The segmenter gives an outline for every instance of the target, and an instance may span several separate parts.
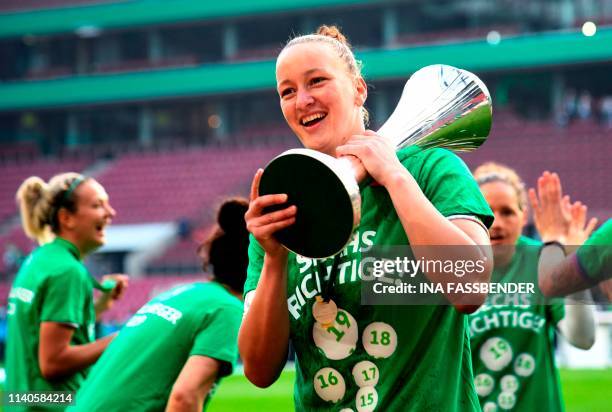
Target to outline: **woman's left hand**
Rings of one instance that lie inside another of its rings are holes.
[[[546,171],[538,180],[538,192],[533,188],[529,190],[529,197],[533,211],[535,225],[543,241],[558,241],[567,246],[579,246],[589,237],[597,222],[597,218],[591,218],[587,224],[587,207],[580,202],[570,202],[569,196],[563,196],[560,179],[557,174]]]
[[[102,277],[102,282],[109,280],[114,280],[116,283],[115,287],[111,290],[105,293],[102,293],[96,301],[95,304],[95,310],[98,315],[112,308],[114,302],[122,297],[129,284],[129,276],[122,274],[110,274]]]
[[[385,187],[397,173],[407,173],[405,168],[401,164],[397,158],[395,149],[390,140],[381,136],[370,130],[366,130],[363,135],[354,135],[343,145],[337,147],[336,152],[338,156],[343,156],[352,155],[357,157],[363,164],[366,170],[372,178]]]

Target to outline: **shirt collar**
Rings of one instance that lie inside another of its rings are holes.
[[[69,241],[58,236],[57,236],[53,242],[53,243],[58,245],[68,250],[77,260],[81,260],[81,257],[80,252],[76,246],[72,243]]]

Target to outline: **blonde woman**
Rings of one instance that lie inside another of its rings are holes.
[[[587,350],[594,342],[594,317],[591,308],[580,305],[564,305],[562,301],[546,305],[536,299],[536,294],[490,294],[486,303],[469,317],[475,385],[484,412],[500,410],[532,410],[563,411],[563,404],[558,375],[555,364],[553,340],[556,331],[572,345]],[[491,281],[504,283],[523,282],[537,285],[538,259],[542,246],[541,242],[522,236],[522,231],[527,222],[527,194],[523,182],[513,169],[491,162],[476,168],[474,175],[484,196],[495,215],[495,219],[490,229],[491,244],[494,248],[495,265]],[[575,209],[582,206],[575,203]]]
[[[258,186],[262,171],[258,171],[253,181],[250,207],[245,217],[251,237],[248,275],[245,287],[245,317],[240,330],[239,345],[246,375],[256,386],[267,387],[278,377],[285,362],[289,340],[295,348],[297,374],[294,398],[296,410],[411,411],[478,411],[479,407],[473,385],[464,312],[475,309],[461,303],[463,296],[453,296],[449,306],[361,306],[361,275],[358,270],[362,250],[373,245],[448,245],[467,246],[465,259],[481,260],[489,243],[487,226],[493,220],[490,211],[465,165],[452,153],[439,149],[422,151],[414,146],[397,153],[389,141],[366,129],[367,120],[364,105],[367,95],[367,87],[347,40],[337,28],[322,26],[316,33],[292,39],[279,54],[276,64],[277,90],[282,111],[287,123],[305,147],[333,156],[356,156],[376,183],[361,189],[362,219],[354,239],[333,264],[304,258],[288,251],[274,239],[274,232],[295,222],[296,206],[269,213],[264,212],[265,207],[286,203],[285,194],[258,196]],[[425,275],[432,281],[443,283],[460,279],[433,271]],[[312,307],[326,301],[337,309],[328,317]],[[472,280],[487,282],[490,274],[490,265]],[[477,306],[485,295],[470,300]]]
[[[76,391],[87,374],[88,367],[97,360],[111,340],[112,335],[95,341],[94,328],[96,317],[120,298],[128,282],[125,275],[110,275],[116,284],[94,303],[93,289],[100,286],[88,272],[81,260],[105,243],[105,228],[110,224],[115,212],[103,187],[93,179],[73,172],[55,175],[48,183],[37,177],[30,177],[23,182],[17,193],[24,231],[28,236],[41,244],[25,260],[15,279],[8,300],[8,330],[6,363],[7,377],[6,391]],[[29,410],[13,403],[17,410]],[[43,404],[36,410],[46,410]],[[58,410],[49,404],[48,409]]]

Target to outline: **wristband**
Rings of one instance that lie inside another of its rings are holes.
[[[561,242],[554,240],[553,241],[549,241],[545,242],[540,250],[540,255],[541,253],[541,251],[544,247],[552,245],[558,246],[562,251],[564,256],[567,256],[566,249],[565,251],[565,247]]]

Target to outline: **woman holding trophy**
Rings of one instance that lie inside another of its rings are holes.
[[[291,226],[296,220],[297,208],[283,206],[288,198],[282,193],[259,196],[259,187],[262,171],[257,172],[253,180],[249,210],[245,216],[251,237],[248,275],[245,287],[245,315],[239,337],[239,346],[247,377],[257,386],[267,387],[277,379],[285,362],[290,339],[295,347],[297,374],[295,405],[297,410],[402,410],[472,411],[480,409],[473,382],[464,312],[475,309],[485,296],[472,297],[469,306],[460,294],[449,296],[450,306],[365,306],[360,303],[361,279],[357,271],[361,250],[376,245],[443,245],[472,246],[475,256],[486,256],[489,239],[487,228],[492,223],[492,214],[465,165],[452,153],[441,149],[423,150],[413,146],[396,152],[388,140],[365,128],[367,116],[364,106],[367,95],[367,87],[348,42],[335,27],[322,26],[315,34],[297,37],[290,41],[278,56],[276,67],[277,86],[282,112],[288,124],[305,147],[336,157],[354,156],[375,182],[361,189],[361,221],[353,239],[330,265],[289,252],[274,236],[275,232]],[[450,281],[439,273],[426,273],[431,282]],[[487,282],[491,269],[490,260],[478,281]]]

